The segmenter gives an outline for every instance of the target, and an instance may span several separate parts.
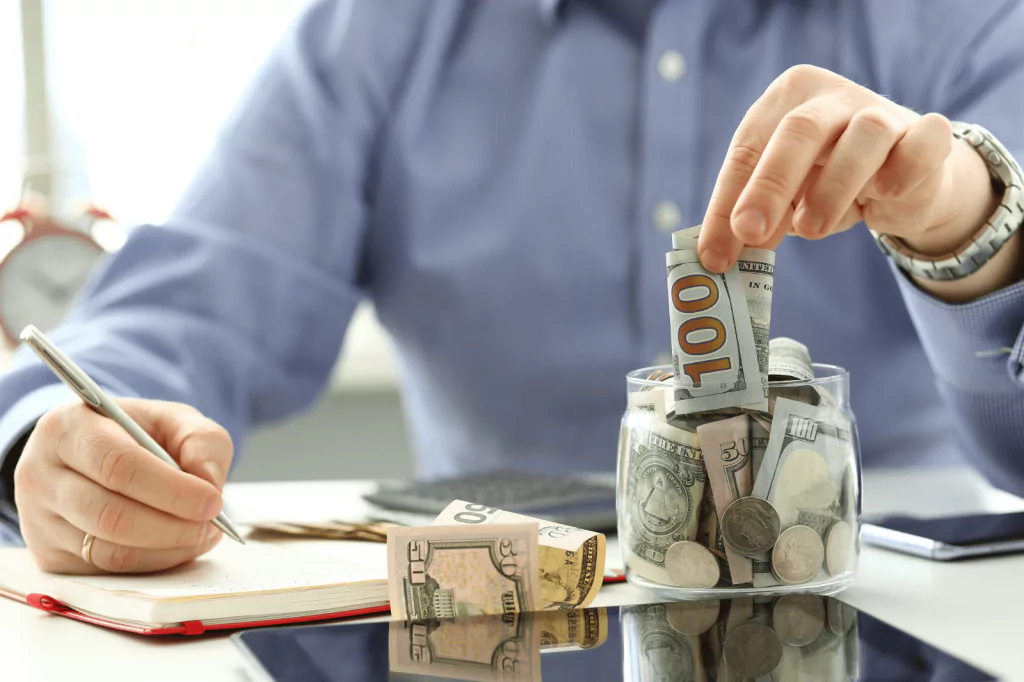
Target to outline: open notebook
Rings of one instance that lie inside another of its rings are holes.
[[[386,568],[365,543],[336,543],[348,545],[344,558],[309,551],[292,546],[250,544],[244,547],[224,541],[210,554],[194,563],[162,573],[136,576],[58,576],[38,570],[26,548],[0,548],[0,594],[44,610],[91,623],[142,634],[201,634],[206,631],[310,621],[389,611]]]

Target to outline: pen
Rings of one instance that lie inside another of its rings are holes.
[[[52,371],[92,409],[99,414],[112,420],[118,424],[142,447],[176,469],[181,470],[176,461],[115,402],[101,390],[99,386],[80,368],[60,350],[36,327],[29,325],[20,335],[21,340],[35,352]],[[211,522],[226,535],[241,544],[245,544],[234,525],[223,512]]]

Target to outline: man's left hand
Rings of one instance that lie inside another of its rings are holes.
[[[836,74],[813,66],[796,66],[784,72],[748,110],[732,139],[703,223],[698,249],[702,263],[711,271],[721,272],[732,266],[745,245],[774,249],[788,233],[815,240],[849,229],[862,220],[874,231],[899,236],[912,248],[926,255],[940,255],[963,244],[990,216],[998,202],[983,162],[973,149],[953,137],[950,122],[941,114],[920,115]]]

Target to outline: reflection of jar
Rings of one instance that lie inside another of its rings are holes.
[[[852,583],[859,554],[860,484],[859,446],[849,400],[849,374],[840,367],[815,364],[813,381],[769,382],[769,412],[735,408],[675,416],[671,367],[644,368],[627,374],[627,409],[620,428],[617,494],[618,528],[627,580],[669,599],[804,592],[832,594]]]
[[[624,680],[638,682],[739,680],[770,676],[777,680],[845,680],[857,677],[858,649],[856,611],[835,599],[813,595],[788,595],[777,598],[681,601],[672,603],[621,607],[620,614],[623,644]]]

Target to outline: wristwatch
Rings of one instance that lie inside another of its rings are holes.
[[[972,274],[989,261],[1021,226],[1024,220],[1024,173],[1015,159],[991,133],[980,125],[952,122],[954,136],[969,143],[983,159],[995,183],[1001,185],[1003,192],[999,207],[980,230],[954,252],[932,257],[914,252],[901,238],[871,231],[880,249],[902,269],[912,275],[930,280],[956,280]]]

